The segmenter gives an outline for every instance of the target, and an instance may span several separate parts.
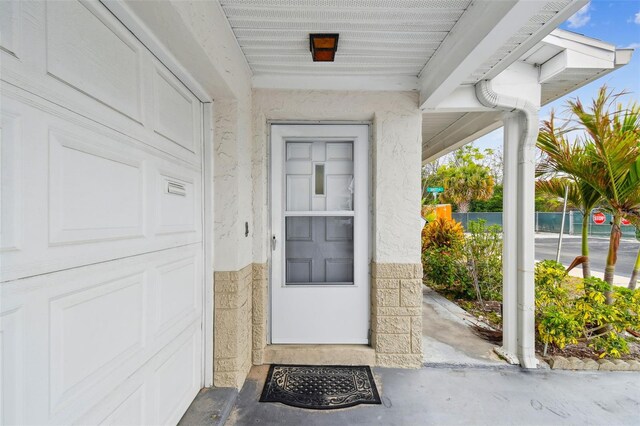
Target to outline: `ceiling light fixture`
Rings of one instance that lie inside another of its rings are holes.
[[[333,62],[335,58],[335,54],[337,49],[339,34],[309,34],[310,49],[314,63],[315,62]]]

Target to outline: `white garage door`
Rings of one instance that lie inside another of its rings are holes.
[[[1,122],[0,325],[0,420],[2,424],[161,424],[177,422],[202,384],[202,141],[202,104],[169,71],[98,2],[46,2],[1,1],[0,5],[1,85]]]

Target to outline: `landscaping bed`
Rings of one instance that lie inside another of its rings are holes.
[[[536,265],[535,279],[536,289],[536,353],[557,368],[582,369],[636,369],[638,364],[628,365],[625,361],[640,361],[640,339],[637,332],[640,328],[640,290],[630,290],[618,287],[612,288],[602,280],[593,277],[586,279],[569,276],[563,265],[552,261],[543,261]],[[471,234],[463,235],[455,224],[433,222],[423,235],[423,263],[425,274],[425,284],[453,302],[475,317],[488,327],[473,327],[476,333],[496,345],[500,345],[502,325],[501,292],[501,241],[494,236],[499,231],[481,224],[473,225]],[[584,364],[584,360],[596,361],[597,365],[592,363]]]

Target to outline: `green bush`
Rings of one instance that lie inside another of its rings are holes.
[[[607,356],[617,358],[630,352],[626,341],[619,333],[629,328],[636,329],[640,328],[640,290],[631,290],[615,286],[612,291],[613,304],[607,304],[605,293],[610,290],[610,285],[601,279],[593,277],[581,280],[577,288],[578,294],[571,295],[567,288],[567,273],[562,265],[553,261],[544,261],[537,264],[535,270],[536,300],[536,324],[540,339],[543,343],[554,345],[561,349],[568,344],[576,344],[582,340],[599,353],[601,358]]]
[[[474,293],[470,277],[463,261],[463,255],[461,247],[452,248],[448,247],[433,247],[423,251],[422,259],[423,265],[424,277],[433,288],[456,298],[472,298]]]
[[[468,224],[468,230],[469,234],[465,240],[465,248],[467,263],[471,277],[476,277],[482,298],[492,300],[502,300],[502,282],[503,278],[502,269],[502,252],[503,248],[502,229],[499,225],[486,226],[486,221],[481,219],[476,221],[470,221]]]
[[[476,279],[482,299],[501,300],[502,278],[502,246],[501,229],[498,225],[486,226],[486,221],[482,220],[469,222],[469,234],[465,236],[462,232],[462,228],[457,222],[444,219],[438,219],[427,226],[423,232],[423,263],[424,275],[431,286],[440,291],[451,295],[457,298],[474,299],[478,297],[474,284]]]

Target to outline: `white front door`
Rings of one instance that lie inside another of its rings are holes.
[[[368,125],[278,125],[274,124],[271,128],[272,289],[272,318],[271,341],[275,344],[367,344],[369,323],[368,175]]]

